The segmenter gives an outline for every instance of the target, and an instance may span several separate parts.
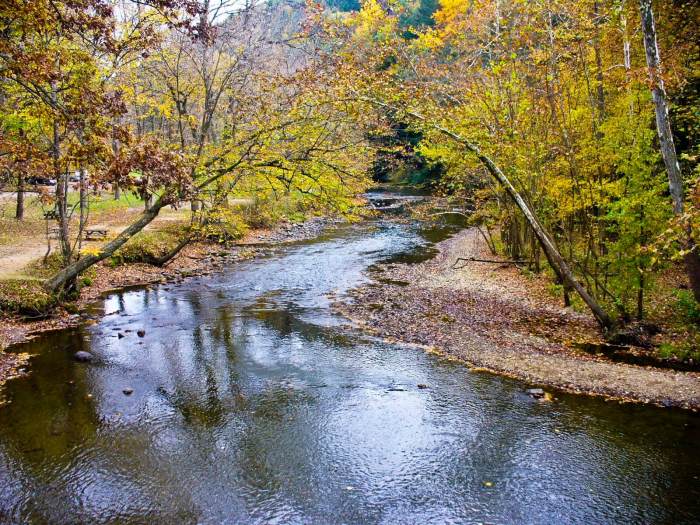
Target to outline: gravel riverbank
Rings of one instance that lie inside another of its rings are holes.
[[[457,258],[493,259],[476,229],[468,229],[437,245],[440,254],[428,261],[417,265],[392,264],[382,266],[374,276],[376,281],[354,291],[351,301],[338,305],[341,312],[366,329],[382,337],[419,345],[461,360],[474,367],[524,380],[531,383],[560,390],[697,410],[700,406],[700,374],[612,362],[601,356],[588,354],[577,349],[578,343],[601,341],[599,331],[592,317],[562,307],[560,301],[550,295],[543,280],[525,276],[512,266],[472,261],[460,264],[462,268],[454,269]]]

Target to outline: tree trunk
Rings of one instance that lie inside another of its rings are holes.
[[[495,164],[490,158],[482,153],[477,146],[455,133],[439,126],[434,126],[435,129],[459,142],[476,155],[479,160],[502,186],[523,214],[536,236],[555,272],[561,276],[565,286],[568,285],[576,291],[592,312],[599,324],[606,330],[613,327],[613,322],[607,314],[576,278],[549,235],[539,222],[534,213],[506,176]]]
[[[658,48],[654,18],[651,0],[640,0],[640,8],[645,51],[655,110],[656,122],[661,152],[667,172],[674,213],[677,217],[683,214],[684,203],[683,182],[678,161],[671,129],[665,90],[661,72],[661,61]],[[700,255],[689,228],[686,231],[685,249],[687,253],[685,257],[686,270],[695,299],[700,303]]]
[[[61,169],[60,160],[60,138],[58,122],[54,119],[53,126],[52,148],[53,168],[53,172],[56,182],[56,208],[58,213],[59,231],[59,242],[64,260],[64,264],[69,264],[71,257],[71,251],[69,235],[69,222],[67,202],[68,197],[67,186],[67,174]]]
[[[103,246],[98,254],[84,256],[60,271],[47,281],[44,285],[45,289],[53,294],[61,291],[67,283],[74,281],[83,271],[95,264],[109,257],[118,249],[123,245],[134,235],[139,232],[157,216],[159,212],[166,204],[163,200],[158,199],[151,208],[144,211],[139,219],[130,225],[119,234],[115,239]]]
[[[78,236],[78,250],[82,249],[82,239],[84,230],[87,223],[88,203],[88,191],[86,175],[84,168],[80,168],[79,183],[79,198],[80,216]]]
[[[605,112],[605,96],[604,92],[602,58],[600,48],[600,33],[601,17],[599,3],[594,1],[593,13],[594,35],[593,44],[594,42],[594,54],[596,66],[596,102],[598,114],[598,125],[600,126],[604,120]]]
[[[181,250],[183,249],[191,242],[192,238],[190,235],[187,235],[169,252],[160,258],[156,259],[155,265],[160,266],[164,266],[180,253]]]
[[[15,216],[16,220],[23,220],[24,216],[24,210],[25,188],[25,180],[24,173],[20,170],[17,176],[18,179],[17,184],[16,215]]]
[[[112,128],[112,149],[114,157],[116,158],[119,152],[119,143],[117,139],[116,134],[115,125]],[[118,183],[113,183],[112,186],[114,200],[120,200],[121,196],[121,189]]]

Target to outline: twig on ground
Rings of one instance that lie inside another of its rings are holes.
[[[501,264],[508,265],[506,264],[521,265],[528,264],[532,261],[522,260],[503,260],[481,259],[473,257],[464,258],[458,257],[450,268],[455,269],[460,269],[466,267],[466,264],[459,266],[455,266],[461,261],[466,263],[470,262],[477,262],[486,263]]]

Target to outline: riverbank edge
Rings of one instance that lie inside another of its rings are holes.
[[[23,343],[48,332],[96,322],[102,316],[89,311],[102,299],[111,293],[155,285],[181,282],[191,277],[207,275],[222,270],[224,266],[266,255],[277,247],[318,237],[327,230],[344,222],[342,218],[322,216],[312,218],[302,223],[282,223],[270,229],[250,231],[241,241],[230,247],[211,242],[199,242],[186,246],[165,268],[139,263],[131,263],[112,267],[105,262],[96,265],[97,273],[91,285],[83,288],[70,310],[59,306],[43,319],[29,320],[20,316],[0,316],[0,405],[2,405],[2,391],[4,383],[30,372],[30,355],[25,353],[6,353],[7,348]]]
[[[466,365],[476,372],[486,372],[523,381],[531,385],[561,392],[601,397],[611,401],[643,403],[666,408],[681,408],[696,412],[700,409],[700,374],[612,362],[603,357],[577,351],[574,342],[602,342],[603,338],[592,316],[564,308],[547,292],[545,280],[526,277],[511,265],[467,263],[463,268],[453,268],[458,258],[493,259],[477,230],[467,229],[436,245],[439,252],[435,258],[420,264],[381,264],[371,283],[352,290],[347,299],[335,304],[335,310],[360,329],[391,342],[400,342]]]

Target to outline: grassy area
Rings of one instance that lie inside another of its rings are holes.
[[[25,200],[25,213],[22,222],[15,219],[16,202],[14,198],[6,198],[0,202],[0,245],[7,245],[16,243],[18,239],[23,239],[34,236],[41,237],[45,236],[46,226],[44,218],[44,213],[53,207],[49,205],[42,204],[36,193],[27,193]],[[90,195],[90,222],[94,223],[108,219],[118,213],[134,208],[141,209],[144,205],[143,200],[137,195],[130,192],[123,192],[120,199],[116,200],[110,193],[104,192],[100,195]],[[79,192],[71,192],[68,199],[70,208],[74,206],[79,202]],[[78,221],[78,212],[72,216],[72,221]]]
[[[111,193],[105,192],[98,194],[94,194],[91,192],[89,196],[89,207],[92,214],[99,214],[106,211],[121,210],[132,208],[143,208],[144,202],[138,195],[131,192],[122,192],[120,199],[115,199]],[[52,209],[52,205],[41,204],[37,193],[27,193],[25,197],[25,220],[42,219],[45,211]],[[14,219],[16,207],[16,200],[14,197],[10,198],[6,198],[0,201],[0,218],[5,219]],[[71,208],[79,203],[79,192],[71,191],[68,196],[68,206]]]
[[[103,213],[132,208],[144,209],[144,201],[137,194],[130,192],[122,192],[119,200],[114,198],[113,194],[104,192],[100,195],[95,195],[91,194],[89,197],[89,209],[91,215],[99,215]],[[76,206],[79,202],[79,192],[73,192],[69,194],[68,202],[69,206]]]
[[[49,294],[41,287],[41,282],[37,280],[19,279],[14,279],[10,280],[0,280],[0,314],[19,314],[28,317],[37,317],[46,315],[57,303],[55,296]]]
[[[162,257],[169,253],[177,244],[183,235],[181,226],[177,225],[172,225],[163,228],[157,231],[145,231],[138,234],[132,238],[120,249],[110,259],[112,265],[116,265],[128,263],[141,263],[152,264]]]

